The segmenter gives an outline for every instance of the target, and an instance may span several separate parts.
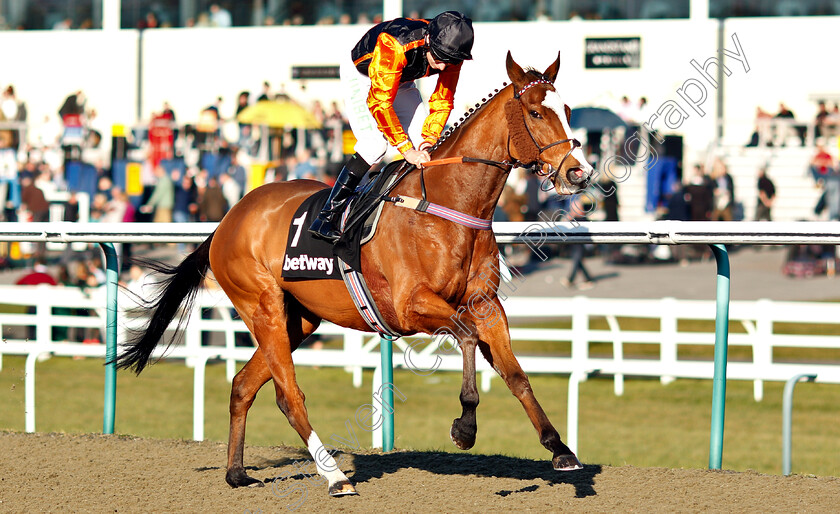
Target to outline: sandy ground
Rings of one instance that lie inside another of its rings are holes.
[[[272,447],[247,447],[245,463],[251,475],[266,482],[266,487],[233,490],[224,483],[225,447],[224,443],[142,439],[124,436],[0,433],[2,472],[0,479],[0,512],[325,512],[452,512],[553,511],[572,509],[578,512],[634,511],[663,512],[835,512],[840,496],[840,478],[805,476],[788,477],[690,469],[611,467],[588,463],[584,470],[568,473],[554,472],[548,462],[497,456],[397,451],[386,454],[357,452],[344,455],[342,468],[356,485],[360,496],[330,498],[322,481],[307,475],[315,470],[304,448]]]

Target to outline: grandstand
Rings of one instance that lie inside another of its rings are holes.
[[[668,128],[659,120],[653,128],[682,140],[682,169],[721,158],[734,178],[737,200],[743,203],[745,219],[753,219],[757,169],[765,164],[779,192],[773,218],[780,220],[814,219],[813,210],[820,193],[807,173],[807,165],[815,150],[811,127],[803,147],[799,141],[784,147],[745,147],[754,129],[756,106],[773,114],[782,100],[794,110],[796,124],[812,127],[818,99],[837,102],[840,92],[814,49],[833,47],[837,16],[820,1],[801,2],[799,12],[809,16],[779,17],[781,2],[758,2],[754,13],[734,12],[723,2],[689,2],[667,19],[629,19],[654,16],[656,10],[641,1],[632,13],[623,8],[623,2],[603,2],[604,12],[564,19],[563,13],[525,13],[520,21],[503,22],[477,16],[475,60],[465,64],[454,113],[470,108],[505,82],[504,57],[509,49],[520,63],[537,67],[548,65],[561,50],[560,92],[570,107],[598,106],[618,110],[620,97],[648,98],[650,107],[639,123],[669,101],[681,104],[687,116],[677,128]],[[239,91],[251,91],[254,98],[265,80],[307,107],[317,100],[326,105],[341,98],[335,78],[299,78],[303,66],[332,67],[369,24],[281,26],[248,26],[241,12],[234,12],[233,28],[198,27],[186,29],[178,16],[168,15],[173,27],[150,30],[129,29],[125,18],[118,29],[106,23],[110,10],[92,25],[103,30],[0,30],[0,46],[19,50],[5,53],[1,88],[12,83],[28,111],[26,138],[34,145],[48,137],[62,101],[73,91],[82,90],[98,113],[94,127],[103,135],[104,155],[110,154],[113,127],[145,125],[169,101],[181,124],[196,124],[203,109],[222,96],[221,117],[232,120]],[[621,220],[653,219],[645,209],[646,175],[639,166],[620,187]],[[587,53],[589,40],[630,41],[628,55],[620,56],[626,67],[598,67]],[[712,80],[723,79],[720,89],[704,78],[690,62],[703,64],[716,57],[720,48],[729,51],[723,62],[730,74],[719,78],[715,65],[705,66]],[[696,110],[681,96],[693,82],[705,85],[702,92],[695,87]],[[143,13],[144,2],[123,0],[123,15]],[[571,11],[587,14],[589,2],[569,2]],[[1,4],[7,23],[12,23],[10,7],[17,2]],[[827,149],[837,156],[837,137],[827,140]],[[426,94],[435,81],[420,81],[418,85]],[[392,12],[391,1],[382,3],[382,13]],[[779,37],[784,34],[809,34],[808,38]],[[740,52],[741,59],[733,59],[731,53]]]

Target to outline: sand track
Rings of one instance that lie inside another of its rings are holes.
[[[123,436],[0,433],[2,472],[0,479],[0,512],[287,512],[292,509],[301,512],[423,512],[554,511],[571,508],[578,512],[630,511],[661,512],[834,512],[840,499],[840,478],[803,476],[788,477],[691,469],[616,467],[589,464],[580,472],[561,473],[551,470],[549,462],[497,456],[400,451],[384,454],[354,451],[343,456],[342,467],[357,486],[359,497],[328,498],[325,485],[316,478],[306,477],[315,470],[303,447],[247,447],[245,463],[251,475],[267,482],[266,487],[233,490],[224,483],[226,446],[222,443],[143,439]]]

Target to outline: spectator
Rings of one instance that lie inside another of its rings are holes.
[[[824,144],[821,142],[817,142],[817,150],[809,165],[809,170],[818,188],[823,189],[821,196],[814,208],[814,213],[819,217],[825,209],[827,202],[826,180],[830,177],[835,175],[837,172],[832,155],[826,151]]]
[[[238,123],[239,131],[239,136],[237,144],[240,148],[250,151],[251,143],[251,134],[252,128],[250,124],[242,123]],[[235,116],[238,120],[240,113],[248,107],[250,94],[248,91],[242,91],[238,96]]]
[[[227,170],[227,174],[233,178],[239,187],[240,193],[243,194],[247,189],[247,174],[244,166],[239,162],[238,153],[232,151],[230,164]]]
[[[134,300],[140,300],[141,302],[151,294],[153,293],[154,285],[150,279],[150,275],[143,268],[135,264],[129,268],[129,279],[125,286],[126,289]]]
[[[43,284],[54,286],[58,285],[57,281],[50,275],[46,264],[46,259],[41,255],[36,258],[32,269],[16,281],[14,285],[22,285],[35,286]],[[36,326],[29,326],[27,329],[27,338],[31,340],[35,340],[37,335]],[[25,309],[28,314],[37,314],[36,307],[30,306]]]
[[[260,95],[257,99],[257,101],[266,101],[271,99],[270,83],[267,81],[263,81],[262,91]]]
[[[584,280],[576,289],[582,290],[591,289],[594,285],[592,278],[584,264],[584,258],[586,249],[584,244],[569,244],[570,256],[572,263],[572,267],[568,278],[561,279],[561,284],[568,289],[574,286],[578,272],[582,273]],[[581,222],[588,221],[586,214],[591,206],[583,204],[581,197],[575,197],[569,204],[569,211],[568,218],[570,221]]]
[[[830,115],[830,113],[827,108],[826,103],[823,99],[818,102],[818,111],[815,117],[815,137],[823,137],[824,128],[827,120]]]
[[[36,222],[45,222],[49,220],[49,204],[45,197],[44,192],[35,185],[33,177],[29,174],[23,174],[21,177],[21,203],[31,215],[31,221]]]
[[[318,180],[318,170],[313,159],[312,153],[309,149],[305,148],[298,152],[296,165],[292,168],[290,168],[288,180],[301,179],[305,179]]]
[[[826,151],[825,145],[821,141],[816,144],[816,152],[810,163],[809,169],[815,182],[819,185],[826,177],[834,172],[834,161],[832,155]]]
[[[713,165],[712,177],[714,181],[713,184],[713,209],[711,219],[713,221],[732,221],[734,218],[733,210],[735,206],[734,182],[725,165],[722,161],[716,160]]]
[[[637,122],[635,114],[636,114],[636,110],[628,96],[624,95],[621,99],[620,104],[616,110],[616,114],[624,121],[629,124],[634,124]]]
[[[156,14],[152,11],[148,11],[145,16],[144,19],[139,22],[137,28],[141,30],[146,29],[152,29],[160,27],[160,22]]]
[[[223,28],[227,28],[232,26],[232,20],[230,12],[218,4],[211,4],[210,9],[210,21],[212,26]]]
[[[61,118],[64,129],[61,138],[61,146],[64,153],[64,160],[79,159],[81,155],[81,149],[85,138],[84,129],[86,106],[86,98],[83,92],[79,90],[67,97],[59,110],[59,115]]]
[[[15,282],[16,285],[33,285],[46,284],[55,286],[59,284],[52,275],[50,275],[47,266],[46,260],[42,255],[36,258],[32,269]]]
[[[158,166],[154,168],[154,173],[157,180],[152,193],[146,204],[140,207],[140,212],[148,214],[154,212],[154,222],[171,222],[174,202],[174,185],[171,179],[162,166]]]
[[[694,173],[685,189],[686,194],[689,205],[690,221],[706,221],[710,220],[712,212],[713,198],[712,190],[713,186],[710,178],[705,173],[702,166],[698,164],[694,166]]]
[[[771,208],[775,199],[775,187],[773,182],[767,175],[767,166],[765,165],[759,169],[757,189],[758,189],[758,196],[756,210],[756,221],[766,220],[767,221],[772,221]]]
[[[599,175],[599,184],[598,188],[602,191],[602,197],[601,206],[604,212],[604,221],[619,221],[619,214],[618,210],[620,205],[617,190],[617,185],[606,172]]]
[[[769,146],[773,146],[773,141],[771,140],[770,125],[770,120],[772,119],[772,115],[760,107],[756,107],[755,127],[750,139],[746,146],[749,147],[756,147],[763,143]]]
[[[55,30],[68,30],[72,29],[72,18],[66,17],[58,21],[53,24],[52,29]]]
[[[20,105],[15,96],[14,87],[10,84],[3,92],[0,98],[0,122],[5,121],[10,122],[21,121],[20,112]],[[20,140],[18,129],[0,131],[0,148],[11,148],[15,149],[19,146]]]
[[[185,172],[179,181],[177,172],[173,172],[172,177],[173,181],[177,181],[177,185],[174,189],[173,222],[181,223],[193,221],[195,215],[197,211],[197,191],[192,176]]]
[[[200,221],[218,222],[223,218],[228,209],[228,205],[218,181],[215,177],[208,178],[207,185],[202,192],[200,187],[200,196],[198,209]]]
[[[665,203],[665,207],[661,215],[661,219],[665,220],[686,221],[690,220],[690,206],[687,197],[686,187],[681,182],[677,181],[672,184],[672,190],[670,194],[666,196]],[[670,247],[671,258],[676,261],[682,266],[688,265],[689,248],[684,245],[674,245]]]
[[[219,174],[219,182],[224,197],[228,206],[228,210],[236,204],[242,198],[241,190],[239,186],[232,176],[226,173]]]
[[[134,209],[131,205],[126,194],[118,187],[113,187],[110,192],[111,198],[105,206],[104,213],[100,221],[110,223],[120,223],[128,221],[133,221],[134,217]]]
[[[805,138],[805,131],[804,127],[793,125],[795,118],[794,113],[788,108],[784,102],[780,102],[779,111],[774,117],[776,119],[790,120],[791,126],[783,125],[777,128],[778,131],[777,136],[780,140],[780,146],[785,146],[787,136],[792,128],[800,141],[800,144],[804,146]]]

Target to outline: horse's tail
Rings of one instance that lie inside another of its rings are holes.
[[[117,368],[132,369],[138,374],[147,366],[150,356],[163,337],[165,332],[172,321],[178,314],[183,303],[184,307],[179,317],[176,335],[187,321],[198,290],[210,266],[209,252],[214,233],[199,246],[199,247],[176,266],[170,266],[157,262],[143,261],[144,265],[167,277],[158,283],[161,287],[155,298],[148,302],[153,312],[146,329],[138,332],[125,344],[125,350],[116,360]],[[168,342],[167,348],[177,339],[174,335]]]

